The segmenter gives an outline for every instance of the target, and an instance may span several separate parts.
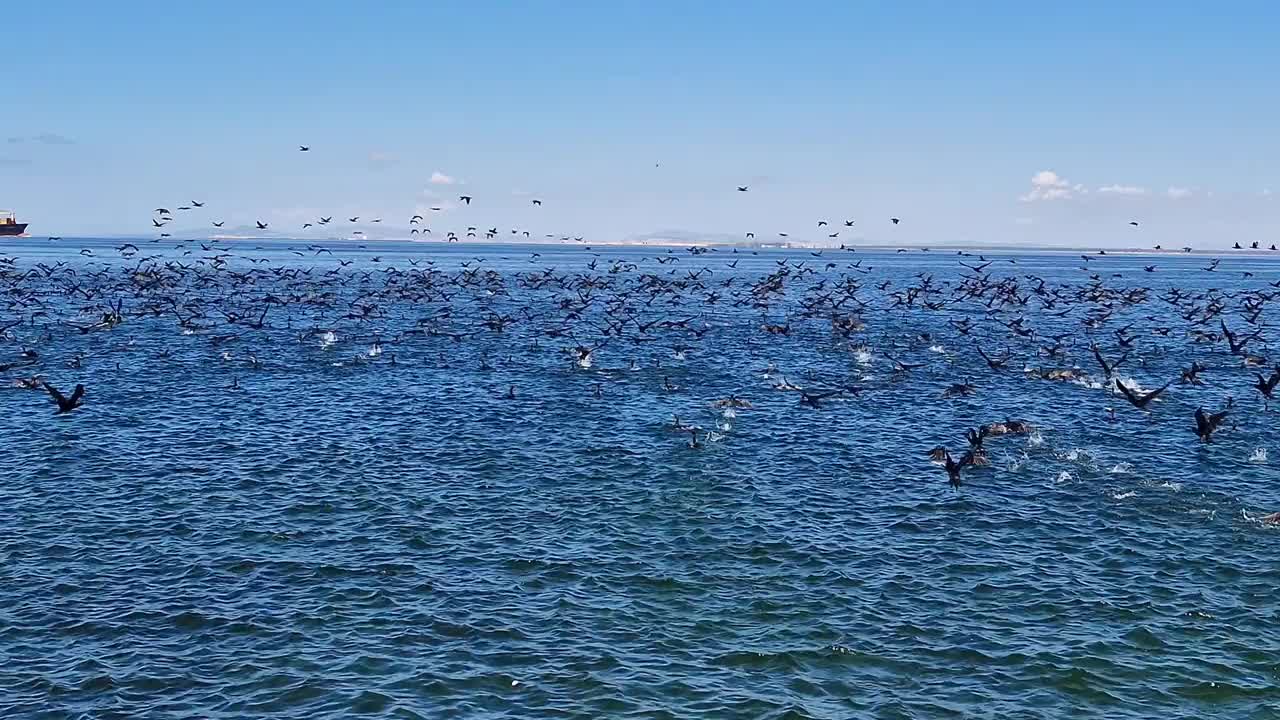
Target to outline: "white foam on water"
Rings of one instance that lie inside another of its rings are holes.
[[[930,352],[941,353],[946,353],[945,349],[940,345],[933,345],[929,347]]]
[[[1137,495],[1136,491],[1131,490],[1126,492],[1114,493],[1111,496],[1113,499],[1120,500],[1131,498]]]
[[[1045,441],[1039,430],[1035,430],[1028,436],[1027,441],[1028,447],[1039,447],[1043,445]]]
[[[1178,483],[1166,481],[1159,484],[1158,487],[1169,489],[1175,492],[1180,492],[1182,488],[1182,483]]]
[[[367,353],[369,357],[373,358],[379,356],[383,354],[383,349],[380,344],[375,342],[370,348]]]
[[[1090,453],[1086,450],[1079,448],[1073,448],[1067,451],[1058,453],[1058,458],[1070,462],[1087,462],[1092,459]]]
[[[1053,482],[1056,484],[1062,484],[1072,482],[1075,478],[1071,472],[1065,470],[1060,472]]]
[[[1090,376],[1082,376],[1069,381],[1075,384],[1089,389],[1098,390],[1103,389],[1107,386],[1105,384]]]
[[[1019,456],[1012,459],[1006,465],[1008,471],[1013,472],[1018,472],[1025,468],[1029,464],[1030,459],[1026,452],[1020,452]]]
[[[866,350],[859,350],[854,353],[854,358],[860,365],[869,365],[872,360],[872,354]]]
[[[1268,455],[1266,448],[1260,448],[1255,449],[1248,459],[1249,462],[1258,463],[1267,463]]]
[[[1241,516],[1244,521],[1256,524],[1265,528],[1280,529],[1280,523],[1267,522],[1263,519],[1268,515],[1251,513],[1247,510],[1241,509]]]
[[[319,341],[322,349],[327,349],[336,344],[338,337],[333,331],[326,331],[319,335]]]
[[[1121,462],[1116,464],[1108,471],[1112,474],[1131,474],[1133,470],[1132,464],[1127,462]]]

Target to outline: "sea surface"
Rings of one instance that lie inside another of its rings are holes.
[[[1280,508],[1278,413],[1265,408],[1241,357],[1188,331],[1221,332],[1217,320],[1185,319],[1166,293],[1220,300],[1228,327],[1258,334],[1248,351],[1265,356],[1279,338],[1273,302],[1250,325],[1240,299],[1280,279],[1277,258],[1232,255],[1210,272],[1207,257],[986,254],[991,267],[949,251],[900,253],[607,247],[344,243],[249,241],[161,244],[135,241],[12,239],[0,242],[0,325],[23,319],[0,338],[0,364],[34,348],[39,360],[0,375],[0,718],[1278,718],[1280,705],[1280,530],[1258,520]],[[1032,423],[1033,433],[987,438],[990,466],[967,468],[957,490],[927,452],[938,445],[962,452],[968,427],[1014,418]],[[1134,343],[1115,376],[1150,391],[1199,360],[1204,385],[1173,384],[1144,414],[1124,401],[1090,355],[1092,341],[1113,361],[1123,355],[1118,336]],[[84,383],[84,406],[61,416],[44,392],[8,386],[37,372],[65,393]],[[1231,395],[1232,413],[1210,445],[1196,440],[1193,410],[1223,408]],[[1017,307],[960,291],[978,273],[1028,299]],[[830,313],[856,313],[866,326],[844,338],[831,330]],[[1076,367],[1076,381],[1039,380],[1026,369]],[[780,386],[843,392],[810,406]],[[1009,367],[993,372],[973,349],[1011,356]],[[733,396],[752,404],[729,413],[711,403]],[[975,394],[945,398],[949,385],[969,380]],[[1040,282],[1062,291],[1050,304],[1032,290]],[[926,276],[934,289],[903,303]],[[1032,339],[1006,326],[1020,316]]]

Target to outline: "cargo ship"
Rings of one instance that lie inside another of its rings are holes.
[[[28,225],[25,223],[17,223],[15,213],[5,211],[0,211],[0,236],[19,236],[24,234]]]

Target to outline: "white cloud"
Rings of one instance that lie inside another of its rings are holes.
[[[1149,192],[1142,187],[1114,184],[1106,186],[1099,187],[1097,192],[1107,194],[1128,195],[1132,196],[1139,195],[1145,195]]]
[[[443,185],[451,185],[456,184],[457,180],[453,177],[447,175],[438,171],[434,171],[429,180],[430,184]]]
[[[1173,199],[1182,199],[1190,196],[1194,193],[1190,188],[1173,186],[1170,186],[1167,191],[1168,196]]]
[[[1042,200],[1064,200],[1072,198],[1076,194],[1082,194],[1088,192],[1081,184],[1073,184],[1061,177],[1056,172],[1049,170],[1042,170],[1034,175],[1031,179],[1032,189],[1020,198],[1023,202],[1030,202]]]

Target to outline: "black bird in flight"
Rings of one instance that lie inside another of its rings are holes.
[[[1254,385],[1262,395],[1264,399],[1264,405],[1272,398],[1273,392],[1278,384],[1280,384],[1280,365],[1273,372],[1269,378],[1264,378],[1261,374],[1257,374],[1257,381]]]
[[[464,204],[470,205],[472,200],[472,196],[459,196],[459,201],[466,203]]]
[[[900,219],[895,217],[891,218],[892,225],[897,225],[900,223]]]
[[[1202,382],[1197,375],[1207,369],[1205,366],[1200,365],[1194,360],[1190,368],[1182,371],[1181,375],[1181,379],[1184,384],[1201,384]]]
[[[1124,353],[1120,358],[1113,363],[1108,363],[1101,354],[1097,345],[1093,344],[1091,348],[1093,354],[1098,363],[1103,370],[1106,377],[1110,378],[1114,372],[1128,357],[1128,352]]]
[[[737,186],[737,191],[740,192],[747,192],[749,188],[749,186]]]
[[[300,145],[299,147],[299,151],[304,152],[306,152],[310,150],[310,146]]]
[[[217,221],[219,222],[214,222],[211,224],[215,227],[221,227],[223,226],[225,221]]]
[[[53,400],[58,406],[57,414],[69,413],[76,408],[81,406],[85,389],[82,384],[77,384],[70,398],[66,397],[58,390],[46,382],[43,385],[44,389],[48,392]]]
[[[1137,227],[1140,225],[1137,221],[1130,221],[1129,224],[1130,226]]]
[[[1125,385],[1117,378],[1115,381],[1116,386],[1124,395],[1129,402],[1137,408],[1141,410],[1146,410],[1147,405],[1166,390],[1172,383],[1172,381],[1157,389],[1143,395],[1139,395],[1130,388]]]
[[[257,229],[264,230],[268,228],[268,224],[260,221],[256,221]]]
[[[1216,431],[1228,414],[1229,410],[1224,410],[1220,412],[1211,414],[1206,412],[1203,408],[1197,408],[1194,415],[1196,423],[1195,432],[1202,442],[1206,443],[1210,443],[1212,434]]]
[[[533,205],[538,206],[542,206],[543,202],[538,199],[534,199],[531,201]]]
[[[949,482],[953,488],[958,490],[961,485],[961,470],[966,466],[974,464],[974,455],[972,451],[967,451],[957,462],[949,453],[944,451],[944,467],[948,475]]]

